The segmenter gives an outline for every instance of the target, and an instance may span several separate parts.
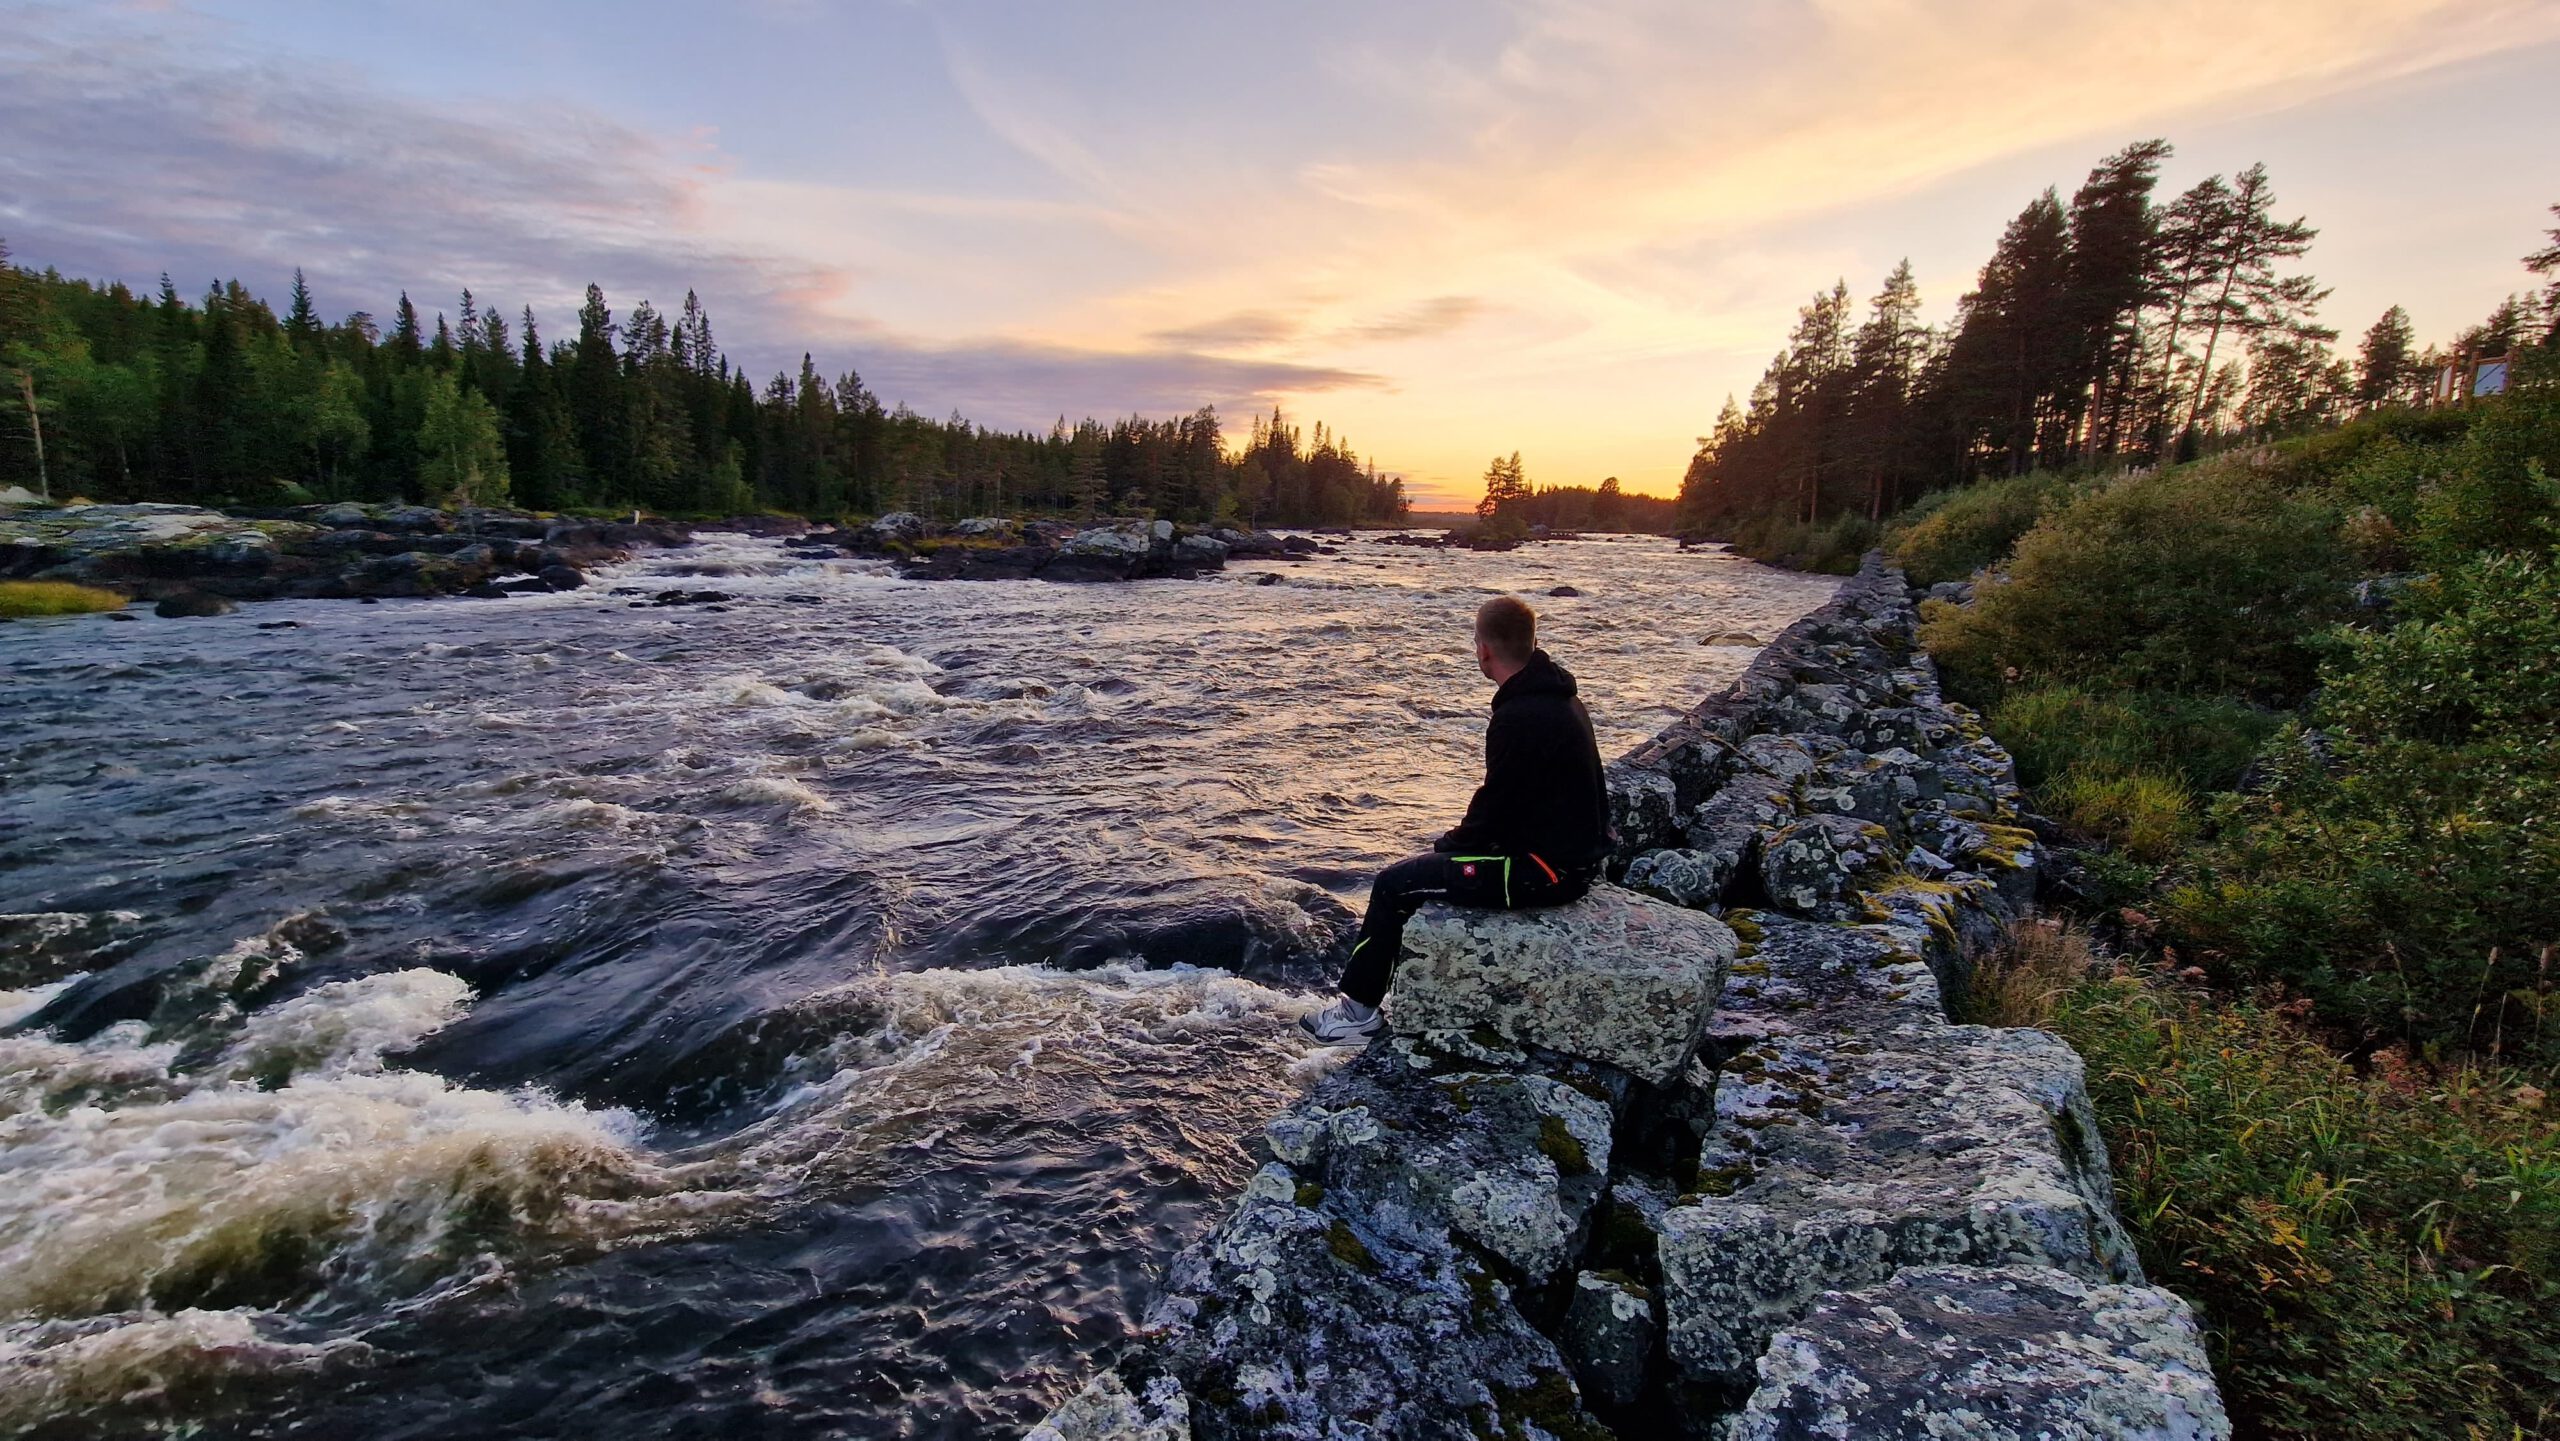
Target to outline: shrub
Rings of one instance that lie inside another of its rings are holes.
[[[1738,553],[1768,564],[1808,572],[1847,575],[1856,572],[1866,552],[1875,547],[1881,529],[1866,517],[1845,513],[1818,524],[1770,516],[1744,517],[1725,538]]]
[[[2330,504],[2277,484],[2246,454],[2120,480],[2076,497],[2044,517],[2018,541],[2004,582],[1979,586],[1973,605],[1933,611],[1922,637],[1960,693],[1984,702],[2019,677],[2286,703],[2306,694],[2316,665],[2307,636],[2344,613],[2351,565]]]
[[[2560,1413],[2548,1383],[2560,1359],[2560,1128],[2547,1118],[2542,1091],[2515,1073],[2478,1069],[2427,1072],[2391,1056],[2362,1076],[2303,1035],[2285,1016],[2252,1004],[2214,1004],[2161,976],[2110,971],[2075,933],[2043,925],[2023,927],[1976,971],[1973,1016],[1996,1023],[2043,1025],[2080,1049],[2114,1170],[2119,1203],[2150,1277],[2196,1303],[2239,1434],[2297,1438],[2551,1435]]]
[[[1887,531],[1886,550],[1913,581],[1924,584],[1962,579],[1999,562],[2035,523],[2049,504],[2069,493],[2069,482],[2062,476],[2042,471],[1935,492],[1902,514]]]
[[[0,581],[0,617],[16,618],[94,613],[119,610],[128,603],[127,598],[115,591],[65,582],[29,581]]]
[[[2328,1018],[2377,1038],[2560,1057],[2560,1028],[2547,1026],[2560,911],[2560,745],[2560,564],[2550,557],[2487,556],[2413,587],[2403,596],[2404,621],[2385,633],[2336,632],[2315,719],[2325,728],[2316,742],[2297,728],[2268,749],[2271,782],[2261,794],[2227,800],[2215,812],[2221,838],[2170,896],[2170,916],[2184,936],[2251,980],[2282,979],[2309,994]]]

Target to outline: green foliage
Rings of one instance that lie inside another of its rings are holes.
[[[1897,517],[1886,533],[1886,551],[1914,582],[1924,585],[1963,579],[2000,561],[2033,525],[2048,506],[2069,493],[2069,482],[2056,472],[2038,471],[1935,492]]]
[[[1933,609],[1923,639],[1961,693],[1987,699],[2020,678],[2285,703],[2306,695],[2316,663],[2306,638],[2345,612],[2351,566],[2331,504],[2279,483],[2253,455],[2236,455],[2150,474],[2128,476],[2078,496],[2042,518],[2018,541],[2003,583],[1982,585],[1971,607]]]
[[[1857,514],[1841,514],[1817,525],[1778,517],[1750,517],[1732,529],[1727,536],[1736,552],[1770,564],[1816,573],[1846,575],[1855,574],[1864,555],[1875,547],[1881,532],[1876,524]]]
[[[2086,953],[2048,935],[1984,965],[1976,989],[1992,1022],[2048,1027],[2081,1051],[2115,1173],[2119,1202],[2150,1277],[2195,1301],[2207,1328],[2217,1376],[2240,1434],[2310,1438],[2549,1435],[2560,1420],[2548,1379],[2560,1370],[2560,1131],[2546,1115],[2541,1091],[2511,1073],[2462,1069],[2431,1075],[2389,1057],[2361,1076],[2276,1014],[2251,1005],[2213,1003],[2150,977],[2090,975]]]
[[[2560,565],[2550,556],[2488,555],[2414,587],[2403,598],[2404,620],[2386,632],[2336,632],[2313,719],[2322,727],[2317,744],[2296,729],[2269,748],[2273,783],[2261,794],[2229,798],[2215,812],[2221,838],[2170,896],[2170,915],[2190,941],[2253,980],[2279,980],[2306,993],[2328,1018],[2373,1036],[2523,1055],[2544,1064],[2560,1062],[2560,1026],[2548,1025],[2560,912],[2560,745]]]
[[[36,581],[0,581],[0,617],[21,618],[96,613],[122,609],[128,602],[124,596],[110,590],[64,582]]]
[[[2267,738],[2280,727],[2280,716],[2228,699],[2134,692],[2103,693],[2068,685],[2013,690],[2003,696],[1987,719],[2017,762],[2023,784],[2037,787],[2074,769],[2119,773],[2150,771],[2169,774],[2199,793],[2231,789]]]
[[[529,309],[515,328],[464,292],[457,322],[400,299],[388,337],[362,311],[325,326],[301,284],[284,319],[234,281],[189,304],[165,285],[156,299],[9,265],[0,250],[0,360],[10,397],[0,416],[24,412],[17,377],[26,375],[45,427],[47,477],[38,476],[31,428],[0,418],[0,481],[112,499],[280,505],[299,498],[492,502],[506,496],[533,509],[721,515],[771,508],[817,517],[913,508],[947,520],[977,513],[1142,514],[1263,524],[1400,523],[1407,511],[1401,478],[1382,474],[1319,424],[1312,443],[1277,413],[1257,420],[1242,458],[1228,455],[1218,415],[1207,407],[1172,420],[1090,420],[1040,433],[1003,433],[885,405],[850,372],[827,380],[811,360],[759,388],[720,352],[696,297],[670,317],[644,301],[618,321],[600,290],[590,286],[572,342],[544,345]]]

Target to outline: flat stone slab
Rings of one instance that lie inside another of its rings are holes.
[[[1407,923],[1402,959],[1387,1004],[1388,1023],[1398,1032],[1419,1035],[1487,1029],[1504,1039],[1611,1065],[1656,1085],[1676,1079],[1698,1047],[1738,944],[1732,931],[1716,918],[1603,884],[1570,906],[1506,912],[1431,905]]]
[[[1937,1441],[2222,1441],[2232,1435],[2192,1313],[2179,1297],[2148,1287],[2099,1285],[2050,1269],[1934,1267],[1903,1270],[1881,1287],[1823,1296],[1804,1320],[1780,1333],[1758,1364],[1759,1383],[1730,1432],[1731,1441]]]
[[[1143,1389],[1135,1392],[1114,1372],[1104,1371],[1027,1433],[1023,1441],[1192,1441],[1188,1397],[1172,1377],[1156,1377]]]
[[[1663,1217],[1658,1252],[1664,1280],[1670,1356],[1703,1382],[1738,1383],[1775,1333],[1798,1320],[1824,1291],[1878,1285],[1903,1266],[2037,1264],[2100,1281],[2140,1280],[2138,1261],[2113,1212],[2106,1156],[2084,1088],[2082,1061],[2066,1044],[2042,1032],[1941,1025],[1904,1025],[1878,1036],[1769,1035],[1726,1059],[1716,1094],[1717,1121],[1701,1151],[1696,1191]]]

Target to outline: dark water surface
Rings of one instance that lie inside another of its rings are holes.
[[[1769,635],[1828,596],[1830,584],[1635,537],[1558,543],[1493,557],[1348,543],[1344,556],[1124,586],[899,582],[862,563],[797,560],[769,541],[718,539],[634,562],[608,584],[730,590],[725,611],[636,609],[601,591],[502,602],[276,603],[200,622],[65,620],[0,626],[0,912],[109,917],[121,947],[88,976],[1,976],[0,1131],[0,1431],[91,1437],[167,1428],[212,1435],[1009,1435],[1128,1334],[1156,1266],[1211,1218],[1251,1169],[1240,1144],[1323,1065],[1290,1037],[1372,870],[1443,829],[1474,783],[1487,685],[1473,672],[1466,617],[1487,593],[1529,592],[1614,755],[1738,673],[1753,652],[1697,644],[1711,630]]]

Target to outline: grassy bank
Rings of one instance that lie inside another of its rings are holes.
[[[1952,693],[1982,709],[2041,810],[2080,840],[2078,890],[2133,962],[2093,973],[2077,942],[2031,938],[1985,971],[1986,1018],[2052,1027],[2081,1048],[2116,1158],[2124,1212],[2156,1277],[2200,1304],[2244,1435],[2525,1437],[2560,1433],[2551,1380],[2560,1374],[2560,1142],[2544,1105],[2560,1055],[2560,551],[2560,359],[2535,352],[2508,398],[2459,410],[2385,413],[2315,437],[2112,478],[2032,476],[1961,490],[1896,520],[1884,543],[1918,581],[1986,574],[1970,606],[1924,605],[1924,637]]]
[[[121,609],[128,603],[127,597],[110,590],[64,582],[26,581],[0,581],[0,618],[19,618],[96,613]]]
[[[2539,1087],[2519,1071],[2479,1065],[2420,1067],[2397,1055],[2359,1071],[2277,1009],[2212,997],[2169,972],[2101,962],[2081,934],[2051,923],[2023,927],[1984,967],[1976,994],[1980,1020],[2045,1027],[2068,1039],[2084,1056],[2127,1217],[2151,1277],[2194,1300],[2209,1323],[2216,1370],[2241,1435],[2363,1438],[2546,1436],[2560,1426],[2560,1401],[2548,1384],[2560,1371],[2560,1134]]]

